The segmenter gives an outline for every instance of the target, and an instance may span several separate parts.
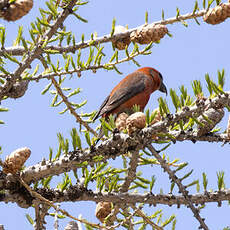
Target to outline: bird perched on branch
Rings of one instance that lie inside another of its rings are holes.
[[[134,112],[133,109],[134,105],[138,105],[141,111],[143,111],[145,107],[149,100],[150,96],[154,91],[158,90],[162,92],[167,94],[167,89],[163,82],[163,78],[160,72],[153,68],[149,67],[145,67],[139,69],[132,73],[128,75],[113,89],[109,95],[104,101],[100,107],[93,120],[94,121],[101,116],[107,119],[111,113],[117,115],[123,112],[130,114]]]

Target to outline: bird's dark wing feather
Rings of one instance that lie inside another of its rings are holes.
[[[140,78],[136,77],[138,78],[133,77],[135,78],[132,78],[132,81],[129,81],[129,85],[126,86],[117,90],[116,91],[111,97],[106,105],[107,106],[112,107],[112,109],[114,109],[139,93],[143,91],[144,91],[145,87],[144,81],[144,77]]]
[[[103,102],[95,116],[94,115],[93,121],[95,121],[101,114],[100,113],[104,106],[105,106],[109,99],[110,95],[106,97],[106,98]]]
[[[99,110],[94,119],[94,120],[105,113],[107,113],[115,109],[122,104],[128,100],[141,92],[145,90],[145,84],[146,76],[141,73],[136,72],[135,74],[129,74],[131,75],[128,81],[124,81],[124,82],[112,95],[112,96],[109,95],[105,100],[101,106]]]

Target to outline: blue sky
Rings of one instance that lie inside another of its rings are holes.
[[[152,50],[152,54],[148,56],[141,56],[136,59],[142,66],[152,66],[160,71],[168,88],[178,89],[182,84],[188,87],[191,93],[191,80],[200,80],[205,87],[204,74],[208,73],[217,80],[217,70],[224,68],[226,73],[226,83],[225,90],[229,90],[229,75],[230,71],[229,58],[229,19],[217,26],[208,25],[199,19],[202,25],[198,26],[192,19],[188,21],[188,29],[179,23],[167,26],[173,37],[164,36],[159,45],[155,44]],[[16,100],[11,99],[2,102],[2,107],[8,107],[11,111],[1,115],[0,119],[5,121],[5,125],[1,125],[0,129],[1,135],[1,145],[3,149],[3,158],[15,149],[26,146],[32,150],[32,154],[26,165],[31,165],[36,163],[44,157],[48,158],[49,147],[57,148],[56,132],[62,132],[66,138],[71,129],[77,126],[74,118],[67,113],[63,115],[58,115],[59,109],[50,107],[51,99],[50,94],[40,95],[43,89],[48,83],[46,79],[38,83],[32,82],[24,97]],[[88,5],[81,7],[78,13],[89,21],[87,25],[71,17],[67,19],[67,29],[72,30],[78,42],[81,38],[81,34],[85,33],[85,39],[89,38],[92,32],[97,31],[98,36],[110,33],[112,20],[115,16],[118,25],[127,25],[131,28],[144,24],[146,9],[149,14],[149,22],[159,21],[161,17],[161,12],[164,8],[165,18],[176,16],[176,7],[179,7],[181,14],[192,12],[195,1],[172,1],[124,0],[110,1],[102,0],[98,1],[90,1]],[[229,145],[221,146],[221,144],[197,143],[184,142],[173,145],[166,152],[171,158],[179,158],[183,161],[189,162],[189,169],[194,168],[193,179],[202,178],[202,172],[207,172],[210,188],[217,189],[216,171],[224,170],[226,187],[230,186],[229,157]],[[95,74],[85,71],[80,79],[75,76],[70,83],[73,88],[82,88],[82,92],[76,102],[80,102],[87,97],[88,102],[82,110],[84,112],[90,112],[97,109],[114,86],[126,75],[136,70],[136,66],[131,63],[125,63],[118,66],[123,75],[119,75],[115,72],[100,70]],[[32,229],[25,218],[25,213],[33,213],[32,209],[24,210],[13,204],[2,204],[0,206],[1,217],[0,224],[4,224],[6,229]],[[225,201],[222,207],[218,209],[217,204],[209,204],[201,213],[210,229],[221,229],[230,225],[229,218],[229,206]],[[149,211],[155,212],[159,207],[163,209],[166,217],[174,213],[177,215],[177,229],[197,229],[199,225],[190,210],[184,207],[179,210],[165,206],[161,206]],[[0,23],[5,26],[10,45],[19,25],[23,25],[25,31],[39,13],[39,9],[45,1],[35,1],[34,6],[29,15],[14,23],[1,20]],[[80,213],[94,222],[98,222],[94,216],[95,203],[82,203],[62,204],[62,208],[69,210],[72,215],[78,216]],[[158,193],[161,187],[167,194],[168,190],[168,178],[159,167],[153,166],[151,172],[157,176],[157,184],[154,192]],[[159,92],[152,95],[147,107],[153,110],[157,105],[157,98],[163,95]],[[47,218],[47,229],[53,229],[53,219]],[[225,130],[228,115],[226,110],[225,117],[221,125]],[[69,218],[59,224],[64,227]],[[168,95],[167,101],[171,101]],[[68,81],[64,84],[69,86]],[[202,8],[202,2],[199,7]]]

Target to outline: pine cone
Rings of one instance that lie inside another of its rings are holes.
[[[166,26],[164,25],[146,25],[134,31],[130,34],[131,40],[131,41],[136,42],[140,44],[149,44],[152,40],[152,42],[156,42],[163,38],[166,33],[168,33],[168,30]]]
[[[129,135],[130,134],[131,134],[137,130],[140,129],[144,128],[146,124],[146,118],[144,113],[142,112],[137,112],[135,113],[134,113],[127,118],[126,123],[126,127]]]
[[[125,128],[126,130],[126,121],[128,117],[129,116],[125,113],[120,113],[117,117],[115,123],[116,127],[120,132],[124,130]]]
[[[229,3],[225,3],[218,5],[212,9],[209,9],[207,13],[203,16],[203,19],[206,23],[214,25],[218,24],[224,21],[229,17],[230,17],[230,1]]]
[[[213,122],[211,123],[206,120],[206,119],[201,116],[199,116],[197,120],[203,124],[205,125],[203,126],[198,126],[197,129],[197,135],[200,136],[204,135],[211,131],[216,125],[218,123],[221,121],[224,115],[224,111],[223,108],[219,109],[210,108],[204,112],[204,116],[208,117],[209,120]]]
[[[127,45],[128,47],[131,41],[130,42],[130,37],[128,34],[128,36],[117,39],[114,39],[112,42],[113,46],[118,49],[120,50],[124,50],[126,47]],[[128,29],[126,27],[119,25],[115,27],[114,35],[115,34],[117,34],[126,32]]]
[[[32,9],[33,5],[33,0],[16,0],[15,2],[9,3],[9,1],[7,0],[0,0],[0,17],[1,17],[8,21],[15,21],[21,18],[25,15]]]
[[[11,98],[19,98],[23,96],[28,88],[29,80],[25,80],[18,82],[14,83],[12,87],[8,93],[7,96]]]
[[[4,164],[3,168],[3,172],[7,174],[8,173],[16,174],[21,168],[29,157],[30,157],[31,151],[29,148],[25,147],[23,148],[21,148],[14,151],[8,156],[7,156],[5,161]]]
[[[112,209],[112,203],[110,202],[99,202],[96,207],[96,209],[95,214],[98,219],[103,223],[105,218],[111,213]]]

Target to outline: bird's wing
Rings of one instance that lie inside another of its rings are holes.
[[[128,84],[123,87],[122,87],[115,91],[113,95],[109,98],[108,103],[105,105],[109,106],[112,106],[113,108],[114,109],[139,93],[143,91],[144,91],[145,87],[144,77],[141,77],[141,78],[137,76],[132,78],[128,82]]]
[[[128,80],[123,82],[122,83],[115,91],[111,96],[108,96],[101,106],[97,114],[99,116],[109,112],[115,109],[122,104],[128,100],[141,92],[145,90],[145,84],[146,76],[141,73],[135,73],[128,75],[130,76]]]
[[[107,96],[105,100],[103,102],[98,111],[95,115],[93,119],[94,122],[101,114],[100,113],[104,106],[105,106],[109,99],[110,95],[108,96]]]

